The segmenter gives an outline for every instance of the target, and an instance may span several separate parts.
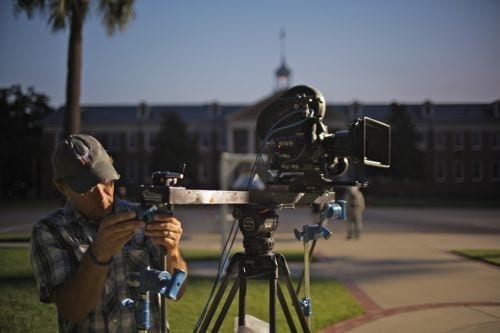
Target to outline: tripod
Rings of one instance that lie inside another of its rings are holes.
[[[243,243],[245,251],[236,254],[232,257],[227,269],[226,273],[200,326],[199,332],[206,332],[223,297],[232,279],[233,284],[211,331],[217,332],[222,324],[227,312],[233,301],[237,291],[239,290],[238,321],[238,326],[245,326],[245,318],[247,283],[248,279],[260,279],[267,280],[269,285],[269,331],[272,333],[276,332],[276,300],[278,299],[288,324],[290,332],[298,332],[286,300],[284,291],[279,283],[280,279],[284,282],[303,332],[310,332],[302,307],[294,290],[290,276],[290,271],[284,256],[273,252],[274,242],[272,235],[277,226],[278,217],[272,209],[262,213],[258,208],[248,205],[234,213],[244,237]]]
[[[220,328],[237,291],[239,290],[238,326],[245,326],[245,317],[247,282],[248,279],[266,279],[269,283],[269,322],[270,332],[276,332],[276,299],[278,298],[285,315],[289,327],[291,332],[297,332],[296,327],[286,301],[284,293],[278,280],[282,278],[285,283],[301,326],[304,332],[310,332],[307,322],[302,311],[301,305],[294,290],[290,276],[290,272],[285,257],[280,254],[272,253],[257,256],[249,255],[245,253],[238,253],[233,256],[227,269],[226,274],[200,327],[200,332],[206,332],[221,300],[232,278],[236,277],[212,330],[216,333]]]

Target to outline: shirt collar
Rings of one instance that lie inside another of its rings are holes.
[[[85,218],[82,214],[77,211],[69,200],[67,200],[63,209],[65,219],[64,217],[63,223],[68,225],[72,223],[79,223],[87,225],[96,225],[95,221],[92,221]]]
[[[97,225],[96,221],[90,220],[85,218],[81,213],[77,211],[69,200],[67,200],[63,209],[64,214],[65,218],[63,223],[65,224],[69,224],[75,222],[80,222],[84,224],[86,224]],[[119,197],[115,196],[114,199],[112,212],[116,212],[117,210],[117,206],[119,206],[119,202],[124,200],[119,199]]]

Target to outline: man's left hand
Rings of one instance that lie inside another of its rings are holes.
[[[168,214],[155,214],[153,222],[147,223],[145,230],[145,235],[151,238],[151,239],[155,244],[163,246],[169,251],[177,250],[179,247],[179,243],[183,232],[181,222],[174,217]]]

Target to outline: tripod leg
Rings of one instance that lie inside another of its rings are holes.
[[[269,323],[270,333],[272,333],[276,332],[276,307],[277,285],[277,279],[276,277],[272,277],[269,282]]]
[[[246,312],[246,304],[245,300],[247,291],[247,282],[246,278],[240,276],[239,279],[239,301],[238,322],[238,326],[246,326],[245,314]]]
[[[290,273],[285,259],[282,255],[276,253],[276,259],[277,257],[279,271],[281,276],[283,277],[288,290],[289,294],[303,330],[303,332],[311,332],[307,322],[303,311],[297,295],[294,290],[292,282],[290,277]]]
[[[232,287],[226,299],[212,330],[212,332],[218,332],[226,316],[228,310],[230,306],[231,305],[235,295],[238,290],[239,285],[238,280],[241,280],[241,278],[237,278],[234,282]],[[244,318],[244,313],[243,316]]]
[[[231,278],[234,274],[239,265],[237,265],[240,261],[241,256],[239,252],[233,256],[227,269],[224,277],[211,304],[200,326],[199,332],[208,332],[208,327],[221,300],[229,283]]]
[[[297,330],[289,309],[281,287],[278,283],[278,298],[280,302],[281,306],[286,318],[290,332],[294,332],[293,333],[297,332]]]

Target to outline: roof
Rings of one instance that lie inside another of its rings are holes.
[[[284,90],[278,90],[272,94],[258,101],[254,104],[243,109],[228,116],[228,121],[254,120],[257,119],[261,111],[267,107],[279,97],[283,94]]]
[[[146,106],[147,113],[146,122],[161,122],[163,113],[173,112],[178,114],[185,123],[201,122],[216,119],[226,119],[230,122],[239,121],[256,120],[261,111],[283,93],[281,89],[250,106],[246,105],[219,105],[215,104],[193,105],[164,105]],[[447,104],[433,104],[429,102],[421,104],[403,104],[411,115],[415,122],[424,122],[431,121],[435,123],[466,122],[483,122],[492,120],[500,123],[500,100],[493,103]],[[137,122],[140,105],[111,105],[107,106],[81,106],[83,122],[87,124],[96,124],[119,123],[123,124]],[[387,120],[392,104],[362,104],[355,102],[350,104],[327,104],[327,111],[325,115],[325,123],[339,122],[356,117],[366,116],[383,121]],[[47,124],[62,123],[63,115],[63,107],[45,117],[40,123]],[[357,113],[352,112],[357,109]]]
[[[208,104],[206,105],[173,105],[151,106],[146,106],[148,115],[146,119],[149,122],[162,122],[162,115],[169,112],[173,112],[179,115],[184,122],[203,121],[216,118],[222,118],[246,107],[242,105],[220,105]],[[139,106],[125,105],[119,105],[115,106],[81,106],[82,121],[86,123],[125,123],[136,122],[138,119]],[[64,109],[62,108],[48,115],[41,123],[46,124],[62,122]]]
[[[460,123],[473,122],[482,122],[492,120],[500,121],[499,113],[500,101],[489,103],[437,104],[433,104],[428,102],[421,104],[402,104],[410,114],[415,122],[430,121],[434,123],[443,123],[456,122]],[[335,105],[329,105],[330,108],[347,116],[356,117],[360,117],[365,116],[384,121],[388,119],[392,104],[367,104],[367,105],[356,103],[351,104]],[[357,107],[358,114],[354,113],[353,107]],[[495,106],[497,109],[497,114],[495,117]]]

